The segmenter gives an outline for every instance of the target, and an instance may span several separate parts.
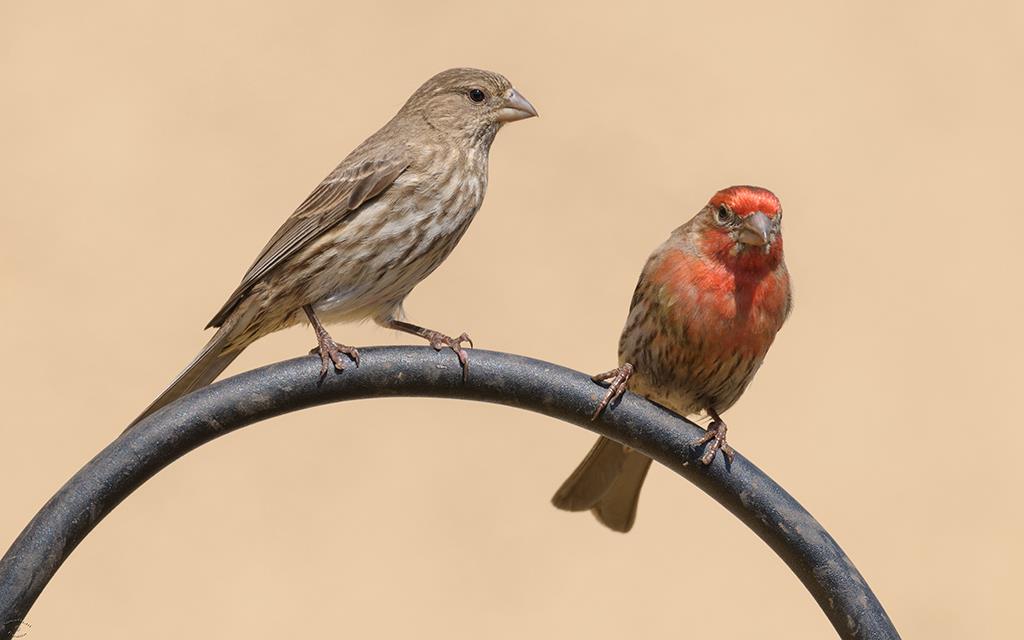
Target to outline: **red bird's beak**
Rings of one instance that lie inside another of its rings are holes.
[[[514,89],[509,89],[505,97],[505,104],[498,112],[497,118],[498,122],[506,123],[538,116],[538,113],[531,103]]]
[[[739,234],[738,241],[743,244],[751,246],[763,247],[768,245],[772,226],[772,221],[767,215],[759,211],[757,211],[745,218]]]

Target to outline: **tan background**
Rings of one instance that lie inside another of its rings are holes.
[[[734,443],[802,501],[847,549],[906,638],[997,637],[1018,629],[1022,557],[1020,388],[1021,381],[1021,136],[1024,4],[1005,3],[747,3],[627,4],[580,10],[544,2],[386,3],[31,3],[0,3],[1,263],[0,547],[5,547],[47,498],[146,405],[206,341],[201,329],[278,224],[336,162],[387,119],[422,80],[448,66],[474,65],[504,72],[543,114],[505,129],[493,148],[488,202],[456,253],[407,300],[411,319],[448,331],[469,330],[480,346],[537,356],[589,372],[609,367],[637,271],[651,249],[722,186],[750,182],[775,189],[785,205],[787,258],[797,286],[797,307],[747,397],[727,415]],[[830,637],[830,625],[800,584],[765,545],[709,498],[661,467],[652,472],[634,533],[622,537],[599,528],[590,516],[556,512],[547,499],[591,443],[591,434],[537,415],[457,401],[381,400],[330,406],[284,417],[224,438],[176,463],[125,502],[71,557],[29,615],[29,638],[526,637]],[[260,341],[237,362],[232,373],[305,352],[313,336],[303,327]],[[335,337],[359,345],[412,341],[366,324],[334,328]]]

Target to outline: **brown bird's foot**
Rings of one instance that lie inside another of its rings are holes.
[[[441,333],[428,330],[430,335],[425,337],[429,340],[431,347],[438,351],[444,348],[450,348],[457,354],[460,364],[463,368],[464,376],[468,367],[468,358],[466,352],[462,347],[462,343],[468,343],[469,347],[473,348],[473,342],[467,333],[463,332],[459,337],[455,338],[450,337]]]
[[[592,376],[592,381],[599,384],[610,381],[607,392],[592,415],[591,420],[595,420],[608,405],[613,401],[619,398],[626,390],[628,381],[635,371],[634,367],[629,363],[624,364],[612,370]]]
[[[312,349],[309,354],[320,354],[322,362],[320,374],[321,379],[325,377],[329,367],[328,363],[333,364],[335,370],[341,373],[345,368],[345,364],[342,355],[348,355],[355,363],[358,368],[360,362],[358,350],[354,347],[337,344],[330,336],[325,334],[322,338],[318,335],[318,346]]]
[[[463,381],[467,381],[468,371],[468,357],[461,344],[468,343],[469,347],[473,349],[473,342],[465,331],[455,339],[442,333],[397,320],[390,320],[385,323],[387,327],[415,335],[427,340],[437,352],[448,347],[455,352],[462,368]]]
[[[350,356],[358,368],[360,361],[359,354],[356,348],[336,343],[319,321],[310,305],[305,305],[304,309],[317,337],[318,346],[311,350],[310,355],[319,353],[322,363],[320,374],[321,381],[326,375],[329,368],[329,363],[333,365],[334,369],[339,372],[345,369],[344,355]]]
[[[695,447],[708,443],[704,453],[699,460],[705,465],[710,465],[713,461],[717,452],[721,450],[730,465],[733,462],[735,451],[727,442],[726,438],[727,428],[725,424],[715,411],[708,411],[713,420],[706,429],[706,433],[693,443]]]

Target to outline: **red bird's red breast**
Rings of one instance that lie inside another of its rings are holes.
[[[658,293],[662,307],[670,312],[670,324],[685,328],[691,339],[713,340],[720,346],[756,353],[765,353],[789,312],[790,302],[789,276],[784,266],[760,273],[733,270],[718,261],[706,259],[680,249],[673,249],[666,252],[661,264],[651,273],[651,281]]]

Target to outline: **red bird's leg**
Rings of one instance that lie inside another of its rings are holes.
[[[402,321],[392,319],[385,322],[386,327],[418,336],[427,340],[432,348],[438,351],[445,348],[451,348],[458,357],[463,373],[463,381],[467,380],[468,368],[468,357],[461,343],[468,343],[472,349],[473,343],[470,337],[464,331],[458,338],[453,338],[439,332]]]
[[[612,370],[592,376],[592,380],[598,384],[610,381],[607,392],[602,400],[592,415],[591,420],[595,420],[605,408],[610,403],[620,397],[626,390],[628,381],[635,371],[633,366],[629,363],[624,364]]]
[[[726,438],[727,426],[714,409],[708,408],[707,413],[712,419],[703,436],[694,442],[694,446],[698,446],[708,443],[705,451],[701,458],[701,462],[705,465],[711,464],[718,450],[721,450],[731,465],[735,454],[734,449],[727,443]]]
[[[322,380],[326,375],[328,370],[328,362],[333,363],[334,368],[338,371],[343,371],[345,367],[342,354],[348,355],[359,367],[359,354],[356,348],[337,344],[332,338],[316,316],[311,305],[305,305],[303,309],[316,334],[318,346],[309,352],[312,354],[319,353],[322,363],[320,375]]]

